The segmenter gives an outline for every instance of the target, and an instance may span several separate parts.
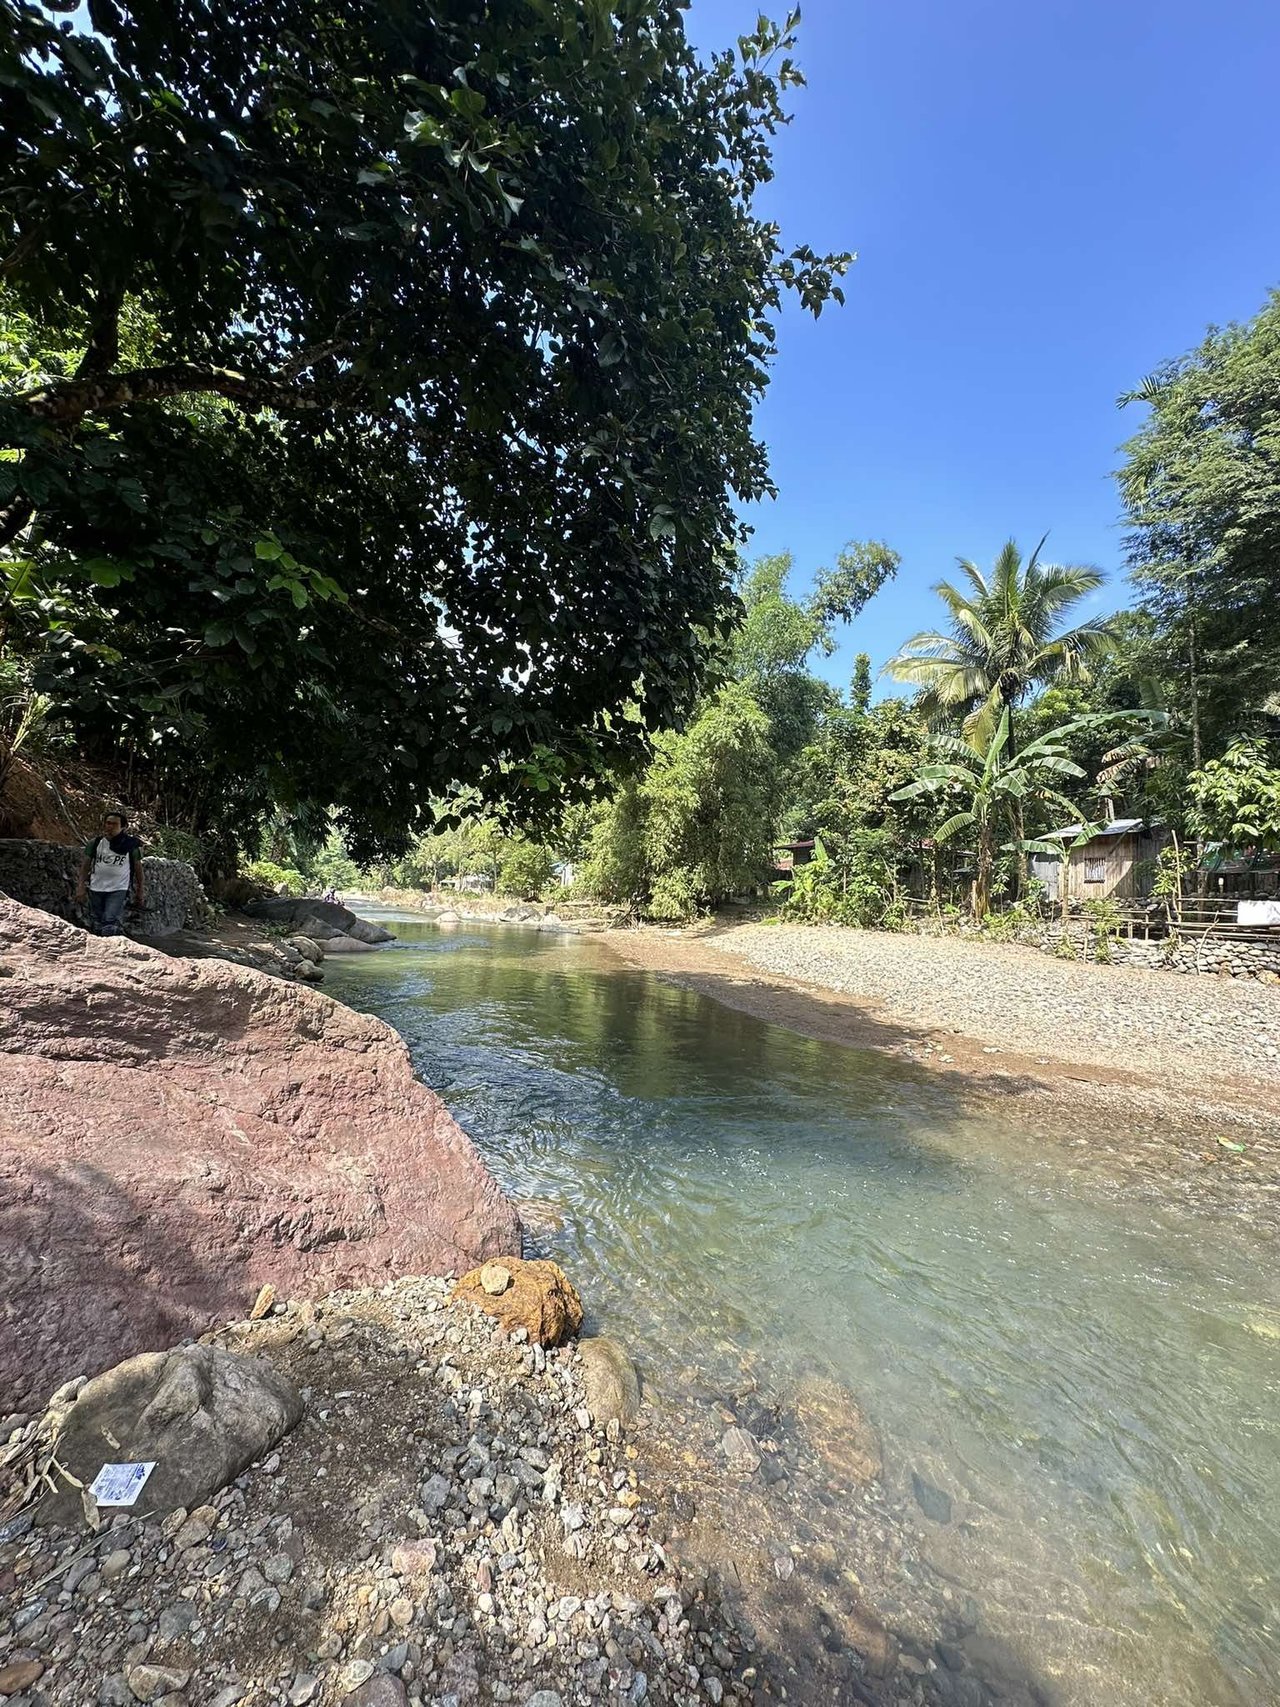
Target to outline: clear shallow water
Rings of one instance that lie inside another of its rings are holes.
[[[1071,1707],[1273,1707],[1280,1699],[1280,1265],[1270,1244],[1247,1228],[1067,1179],[1060,1146],[1039,1148],[1026,1126],[964,1119],[919,1071],[883,1057],[808,1040],[616,964],[601,946],[573,938],[471,926],[444,929],[411,920],[396,948],[325,964],[329,991],[384,1018],[404,1036],[421,1077],[443,1095],[510,1193],[560,1204],[566,1225],[539,1242],[569,1268],[599,1325],[617,1332],[659,1381],[683,1365],[728,1382],[745,1366],[773,1391],[807,1371],[833,1375],[857,1392],[884,1435],[890,1478],[905,1488],[916,1470],[953,1496],[954,1523],[929,1532],[926,1555],[981,1602],[984,1623],[1052,1697]]]

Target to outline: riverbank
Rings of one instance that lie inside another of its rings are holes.
[[[1167,973],[1056,960],[1028,947],[830,927],[714,922],[676,931],[648,928],[600,937],[625,965],[661,976],[746,1013],[819,1040],[875,1050],[914,1063],[961,1101],[978,1108],[1019,1099],[1044,1116],[1036,1123],[1049,1135],[1127,1173],[1137,1169],[1161,1183],[1177,1174],[1196,1194],[1280,1216],[1280,993],[1249,980],[1179,978]]]
[[[308,1303],[287,1302],[203,1336],[202,1343],[262,1360],[304,1398],[303,1420],[272,1451],[193,1511],[111,1514],[95,1533],[21,1517],[0,1525],[0,1694],[25,1707],[164,1701],[172,1707],[509,1702],[531,1707],[846,1700],[906,1707],[953,1698],[950,1686],[969,1663],[958,1645],[945,1665],[933,1653],[933,1635],[960,1643],[972,1624],[919,1596],[912,1612],[924,1635],[915,1653],[900,1650],[849,1583],[828,1572],[829,1647],[789,1639],[807,1555],[823,1556],[819,1537],[788,1510],[787,1483],[803,1467],[798,1449],[717,1422],[714,1440],[649,1410],[625,1430],[605,1419],[576,1343],[548,1351],[451,1298],[449,1279],[409,1278]],[[803,1414],[811,1443],[826,1450],[832,1489],[867,1512],[865,1548],[832,1563],[852,1582],[889,1540],[876,1445],[849,1397],[828,1382],[809,1391]],[[36,1435],[37,1421],[10,1417],[11,1451]]]

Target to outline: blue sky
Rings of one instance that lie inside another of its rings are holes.
[[[1110,475],[1141,411],[1116,409],[1116,398],[1160,362],[1195,345],[1207,325],[1250,317],[1280,278],[1280,4],[1262,0],[808,0],[797,55],[808,80],[776,149],[777,176],[760,204],[791,243],[858,251],[844,310],[830,308],[816,325],[796,310],[785,315],[773,383],[759,419],[781,497],[751,512],[754,552],[793,550],[799,586],[849,538],[883,537],[904,555],[897,581],[869,606],[822,672],[844,682],[855,650],[869,650],[877,668],[904,637],[937,619],[929,587],[962,554],[987,563],[1011,533],[1028,549],[1048,530],[1046,557],[1100,565],[1113,579],[1094,609],[1126,603],[1118,500]],[[694,0],[688,27],[700,47],[725,46],[755,21],[756,0]]]

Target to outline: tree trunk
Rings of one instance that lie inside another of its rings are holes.
[[[977,865],[973,888],[973,911],[976,922],[983,923],[989,910],[993,863],[992,833],[989,824],[984,823],[979,829]]]
[[[1025,821],[1021,797],[1014,797],[1012,804],[1012,833],[1014,845],[1014,858],[1011,888],[1011,899],[1016,903],[1021,897],[1024,885],[1024,867],[1025,857],[1021,846],[1025,835]],[[1014,706],[1009,704],[1009,731],[1006,751],[1010,764],[1016,757],[1017,751],[1014,722]]]
[[[1192,768],[1197,771],[1201,768],[1202,751],[1199,694],[1199,662],[1195,616],[1191,613],[1189,620],[1188,657],[1191,721]],[[1198,834],[1194,844],[1196,867],[1196,897],[1202,900],[1205,894],[1206,876],[1203,863],[1204,853],[1204,840]]]

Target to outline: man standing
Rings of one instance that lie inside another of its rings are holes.
[[[112,812],[104,816],[101,835],[87,843],[84,849],[76,897],[82,905],[87,897],[91,928],[97,935],[110,936],[121,934],[121,920],[132,888],[135,907],[143,907],[144,885],[140,840],[125,833],[127,820],[123,812]]]

